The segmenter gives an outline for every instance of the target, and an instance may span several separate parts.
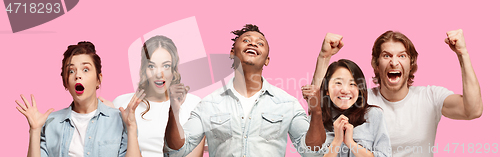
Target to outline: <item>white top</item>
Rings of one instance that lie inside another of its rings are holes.
[[[454,93],[443,87],[433,86],[410,86],[408,94],[403,100],[396,102],[390,102],[381,95],[377,86],[368,91],[368,104],[380,106],[383,109],[391,144],[393,155],[395,157],[420,156],[433,156],[432,152],[430,148],[434,145],[436,134],[438,124],[442,115],[441,110],[445,99]]]
[[[234,94],[238,99],[241,104],[244,114],[246,120],[248,118],[251,111],[251,110],[256,103],[258,98],[261,95],[258,93],[262,93],[260,91],[255,93],[254,95],[248,98],[247,98],[244,96],[243,96],[234,89],[234,86],[231,86],[232,89],[231,90],[235,91]]]
[[[155,102],[149,101],[150,106],[150,110],[143,116],[140,114],[146,110],[146,104],[142,103],[138,106],[135,112],[138,129],[138,141],[142,156],[149,157],[163,157],[164,132],[167,124],[169,115],[170,101],[160,102]],[[194,95],[188,93],[185,101],[181,106],[179,116],[180,116],[179,120],[181,124],[186,123],[189,117],[191,112],[201,100],[200,98]],[[116,108],[122,107],[126,108],[134,94],[135,93],[130,93],[121,95],[114,99],[113,103]]]
[[[96,111],[95,109],[94,111],[87,114],[81,114],[74,111],[71,111],[70,120],[71,118],[71,123],[75,128],[69,148],[69,153],[68,153],[70,157],[83,157],[84,155],[84,148],[85,136],[90,119],[95,115]]]

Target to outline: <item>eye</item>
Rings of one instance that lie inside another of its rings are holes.
[[[244,39],[243,42],[251,42],[247,39]]]
[[[262,43],[258,43],[259,46],[264,46],[264,44]]]
[[[75,73],[74,72],[74,70],[70,69],[69,72],[71,74]]]
[[[349,84],[352,86],[358,86],[354,83]]]
[[[149,70],[150,69],[153,69],[155,67],[152,65],[148,65]]]
[[[387,54],[386,54],[382,57],[387,58],[391,57]]]
[[[343,83],[339,82],[335,82],[336,85],[341,85]]]
[[[90,70],[86,68],[82,71],[87,72]]]
[[[400,58],[406,58],[408,56],[405,54],[401,55],[400,54]]]
[[[172,65],[167,64],[165,65],[164,66],[165,69],[169,69],[171,66]]]

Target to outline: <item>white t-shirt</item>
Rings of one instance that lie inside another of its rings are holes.
[[[81,114],[74,111],[71,111],[70,120],[71,118],[71,123],[75,128],[69,148],[69,153],[68,153],[70,157],[83,157],[84,155],[84,148],[85,136],[90,119],[95,115],[96,111],[96,110],[93,111],[87,114]]]
[[[395,157],[420,156],[433,156],[431,149],[434,145],[436,134],[438,124],[442,115],[441,110],[445,99],[454,93],[443,87],[433,86],[410,86],[408,94],[403,100],[396,102],[390,102],[381,95],[378,86],[368,91],[368,104],[380,106],[383,110],[390,138],[393,155]]]
[[[138,128],[138,141],[142,156],[149,157],[163,157],[164,134],[166,126],[168,121],[170,104],[170,99],[169,101],[159,102],[155,102],[149,101],[150,106],[150,110],[142,118],[141,113],[146,110],[146,104],[142,103],[137,107],[135,115]],[[184,102],[181,106],[179,116],[179,120],[181,124],[186,123],[189,117],[191,112],[201,100],[200,98],[194,95],[188,93]],[[114,99],[113,103],[117,109],[120,107],[126,108],[134,94],[135,93],[130,93],[121,95]]]
[[[235,96],[237,97],[242,106],[244,113],[245,119],[247,119],[248,118],[251,111],[251,110],[256,103],[257,100],[260,95],[261,91],[257,92],[252,96],[248,98],[247,98],[243,96],[234,89],[234,87],[232,87],[231,90],[234,91]]]

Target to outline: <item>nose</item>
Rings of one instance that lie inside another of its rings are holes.
[[[395,57],[393,57],[390,62],[391,66],[396,67],[399,63],[398,59]]]
[[[79,73],[77,69],[75,72],[75,80],[81,79],[80,80],[82,79],[80,71]]]
[[[256,45],[255,40],[254,40],[250,42],[249,41],[248,46],[257,47],[257,43]]]
[[[162,76],[162,70],[164,69],[160,68],[157,68],[155,72],[157,78],[161,78]]]
[[[347,84],[343,84],[345,85],[342,85],[340,92],[342,94],[349,94],[350,92],[350,86]]]

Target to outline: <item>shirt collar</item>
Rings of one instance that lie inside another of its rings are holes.
[[[235,95],[234,96],[234,92],[238,92],[234,89],[233,83],[235,78],[233,77],[228,83],[224,88],[223,92],[219,95],[223,96],[228,95],[236,99],[237,99]],[[261,77],[263,83],[262,86],[261,90],[259,91],[260,93],[260,95],[262,95],[266,94],[272,96],[270,97],[274,97],[274,92],[268,89],[270,89],[270,85],[264,77]]]
[[[98,104],[96,113],[95,113],[94,117],[100,115],[98,114],[102,114],[104,116],[109,117],[110,113],[110,109],[113,109],[105,105],[99,100],[98,99]],[[61,123],[65,121],[70,121],[71,115],[72,107],[74,103],[73,101],[68,108],[66,108],[64,112],[65,112],[64,115],[66,115],[65,118],[60,121]]]

